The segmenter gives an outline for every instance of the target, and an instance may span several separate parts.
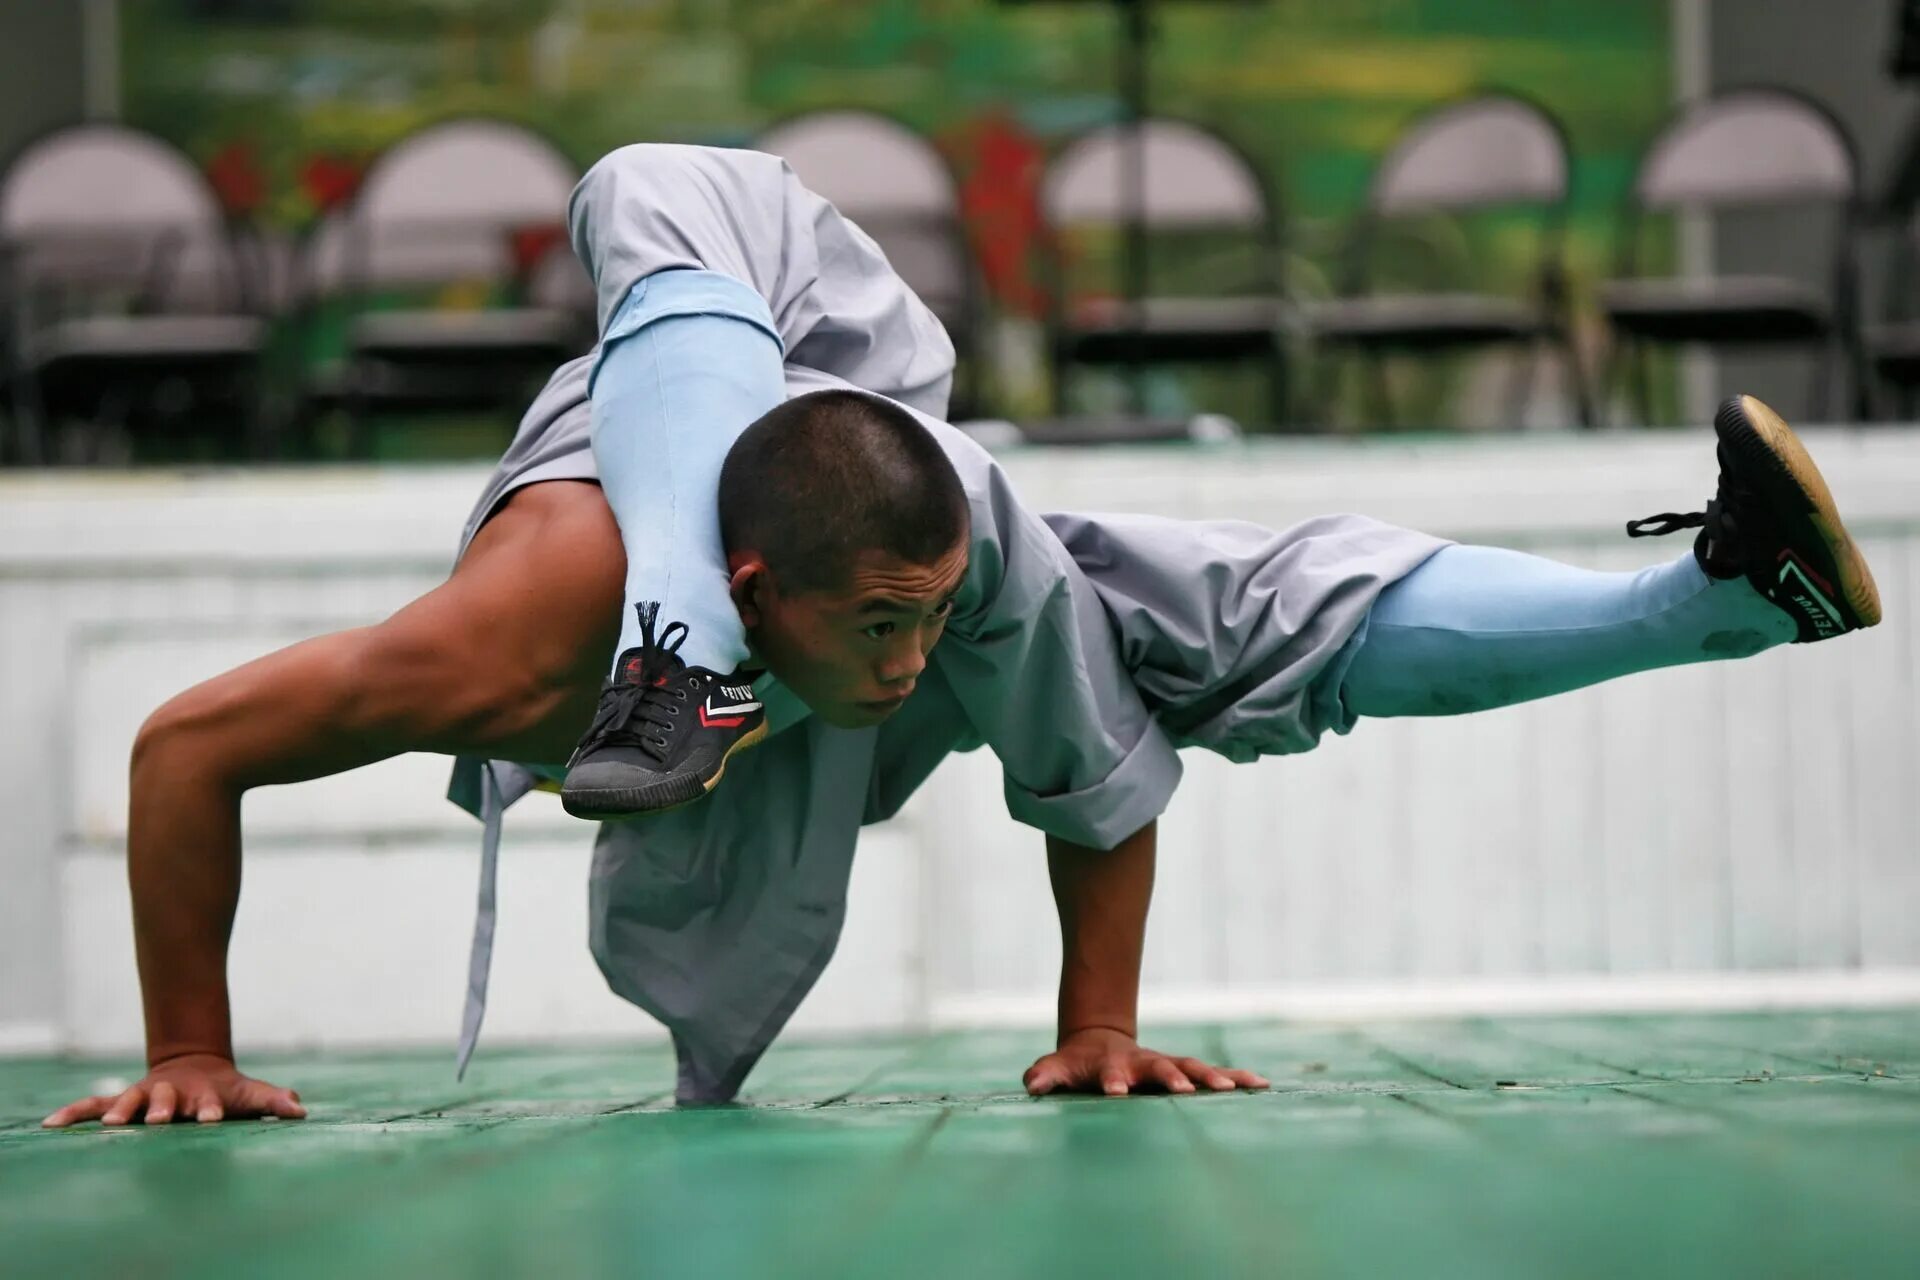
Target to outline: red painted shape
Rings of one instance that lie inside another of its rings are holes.
[[[1811,568],[1805,560],[1789,549],[1781,551],[1780,561],[1789,559],[1825,593],[1830,596],[1838,595],[1832,585],[1822,576]]]
[[[299,184],[302,191],[317,212],[324,214],[348,202],[355,194],[364,172],[364,166],[352,159],[327,153],[316,153],[305,158],[300,167]]]
[[[1003,109],[982,114],[945,133],[940,141],[959,169],[962,213],[981,271],[994,298],[1008,311],[1034,317],[1046,312],[1046,298],[1035,280],[1036,257],[1046,232],[1039,201],[1039,180],[1045,159],[1045,146],[1024,129],[1013,114]]]
[[[260,210],[268,198],[268,183],[257,149],[250,140],[238,140],[229,143],[213,155],[206,165],[206,175],[225,211],[236,218],[251,215]]]

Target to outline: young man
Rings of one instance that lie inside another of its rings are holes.
[[[1647,668],[1751,654],[1778,643],[1824,639],[1879,621],[1874,584],[1812,463],[1784,423],[1753,399],[1732,400],[1719,415],[1721,489],[1704,513],[1634,522],[1635,536],[1701,528],[1691,555],[1633,574],[1592,573],[1502,549],[1459,546],[1356,516],[1321,517],[1278,533],[1239,523],[1029,514],[997,467],[960,432],[795,358],[815,334],[814,359],[915,372],[919,355],[885,357],[892,324],[916,306],[899,282],[859,256],[860,289],[837,286],[817,228],[858,236],[769,158],[685,148],[627,148],[597,168],[618,218],[588,223],[584,257],[611,252],[594,231],[639,224],[699,261],[661,267],[707,274],[716,261],[755,281],[770,315],[812,318],[784,342],[786,402],[731,444],[715,484],[719,554],[745,657],[768,667],[752,691],[675,681],[658,615],[634,610],[645,680],[619,679],[599,701],[595,730],[608,741],[664,741],[764,701],[764,743],[728,761],[721,795],[601,830],[590,888],[593,951],[610,984],[672,1030],[687,1101],[730,1098],[825,965],[837,938],[857,827],[890,815],[948,752],[990,745],[1004,764],[1010,812],[1044,831],[1064,939],[1058,1047],[1027,1071],[1030,1091],[1259,1087],[1257,1075],[1148,1051],[1134,1040],[1139,955],[1152,879],[1154,822],[1179,779],[1178,746],[1204,746],[1237,760],[1301,750],[1364,716],[1456,714],[1540,697]],[[181,695],[151,718],[135,748],[129,854],[149,1044],[149,1076],[118,1097],[80,1100],[47,1123],[302,1113],[292,1093],[242,1076],[233,1065],[222,964],[239,882],[238,800],[247,787],[319,776],[412,749],[457,755],[455,795],[487,820],[489,865],[503,805],[555,770],[500,763],[559,760],[587,712],[628,584],[617,479],[592,487],[586,359],[564,367],[537,402],[470,522],[466,550],[450,582],[378,626],[297,645]],[[815,258],[822,296],[891,300],[879,308],[823,308],[779,270],[757,277],[736,244],[698,245],[685,232],[717,209],[730,227],[798,206],[780,260]],[[745,295],[730,291],[712,309],[675,312],[723,350]],[[492,887],[485,873],[465,1049],[478,1030]]]

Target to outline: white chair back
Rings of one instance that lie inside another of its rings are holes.
[[[237,283],[222,209],[209,183],[181,151],[159,138],[124,126],[100,123],[63,128],[27,147],[0,178],[0,240],[17,286],[25,292],[52,289],[98,294],[142,292],[151,306],[192,307],[232,303]]]
[[[1270,219],[1269,201],[1261,179],[1244,157],[1222,139],[1190,123],[1164,119],[1141,121],[1139,142],[1130,139],[1130,125],[1104,126],[1074,141],[1048,166],[1042,185],[1043,211],[1054,226],[1119,223],[1129,215],[1129,199],[1123,177],[1127,149],[1135,144],[1143,147],[1145,202],[1139,213],[1147,227],[1163,230],[1264,226]]]
[[[969,293],[968,267],[957,184],[937,149],[919,134],[880,114],[857,110],[826,110],[799,116],[775,126],[754,140],[753,148],[784,158],[807,187],[824,197],[874,239],[902,279],[949,325],[960,323]]]
[[[1662,131],[1644,159],[1635,184],[1635,196],[1643,207],[1716,206],[1850,198],[1856,190],[1856,163],[1851,145],[1833,118],[1808,101],[1783,91],[1760,89],[1733,92],[1695,104]]]
[[[779,124],[756,138],[753,148],[784,158],[806,186],[821,195],[857,222],[872,215],[954,217],[958,207],[957,189],[952,176],[936,149],[927,140],[891,119],[866,111],[832,110],[807,114]]]
[[[222,212],[207,182],[183,153],[161,140],[118,125],[90,124],[57,131],[22,152],[0,181],[0,235],[15,239],[44,233],[138,231],[177,227],[219,228]]]
[[[1569,166],[1563,134],[1550,118],[1528,102],[1494,95],[1444,107],[1419,120],[1398,140],[1382,164],[1371,191],[1370,204],[1376,212],[1387,216],[1513,204],[1558,204],[1567,195]]]
[[[351,288],[430,283],[464,279],[503,279],[514,273],[512,230],[565,222],[568,197],[581,174],[550,142],[522,126],[495,120],[459,120],[428,127],[396,143],[373,164],[349,208],[316,230],[310,260],[309,288],[324,295]]]

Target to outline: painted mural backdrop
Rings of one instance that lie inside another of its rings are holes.
[[[381,147],[445,115],[482,111],[528,122],[584,164],[610,148],[636,139],[743,144],[771,122],[812,107],[859,106],[886,112],[936,140],[961,176],[970,228],[1001,316],[1037,315],[1035,175],[1045,154],[1075,132],[1117,118],[1117,15],[1102,3],[900,0],[136,0],[122,7],[124,100],[127,118],[181,142],[211,171],[230,205],[293,229],[349,196],[360,172]],[[1517,91],[1543,103],[1565,123],[1576,154],[1571,251],[1577,281],[1590,280],[1608,257],[1612,220],[1640,147],[1672,100],[1667,0],[1163,0],[1153,58],[1154,110],[1214,126],[1254,156],[1282,194],[1308,281],[1327,277],[1338,229],[1357,207],[1375,161],[1410,119],[1429,106],[1488,86]],[[1509,280],[1527,258],[1520,228],[1496,223],[1461,240],[1475,279]]]

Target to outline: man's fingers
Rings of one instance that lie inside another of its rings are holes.
[[[203,1124],[216,1123],[224,1119],[224,1108],[218,1099],[209,1093],[200,1100],[195,1113],[196,1122]]]
[[[172,1083],[162,1080],[153,1087],[151,1099],[146,1110],[145,1122],[149,1125],[164,1125],[172,1122],[177,1100],[177,1091]]]
[[[1182,1070],[1197,1083],[1202,1083],[1213,1090],[1222,1091],[1234,1089],[1236,1081],[1224,1070],[1196,1058],[1186,1057],[1177,1060]]]
[[[281,1118],[292,1119],[301,1119],[306,1117],[306,1109],[300,1104],[297,1093],[291,1090],[276,1090],[271,1098],[267,1109],[272,1114]]]
[[[66,1105],[43,1119],[42,1124],[44,1128],[59,1128],[100,1118],[112,1104],[115,1099],[102,1095],[94,1095]]]
[[[144,1085],[136,1084],[120,1094],[100,1118],[103,1125],[114,1126],[127,1125],[141,1109],[147,1101],[147,1090]]]
[[[1043,1096],[1065,1083],[1065,1074],[1050,1057],[1042,1060],[1029,1069],[1025,1075],[1023,1083],[1031,1096]]]
[[[1154,1080],[1158,1081],[1169,1093],[1191,1093],[1195,1091],[1195,1085],[1181,1065],[1167,1057],[1156,1057],[1149,1063],[1149,1072]]]
[[[1101,1072],[1102,1091],[1109,1096],[1123,1096],[1129,1092],[1131,1082],[1126,1068],[1119,1064],[1112,1064],[1103,1068]]]
[[[1236,1088],[1259,1089],[1269,1087],[1269,1081],[1249,1070],[1217,1067],[1195,1058],[1182,1058],[1177,1060],[1182,1068],[1191,1078],[1205,1083],[1211,1088],[1222,1091]]]

